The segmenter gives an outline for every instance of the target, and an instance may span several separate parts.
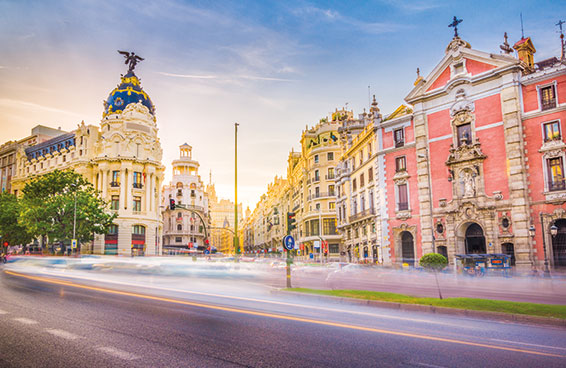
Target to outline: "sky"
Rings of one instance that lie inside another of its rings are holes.
[[[234,123],[238,122],[238,200],[252,209],[275,176],[285,176],[288,153],[293,149],[298,150],[301,133],[337,108],[347,107],[357,114],[369,106],[368,95],[374,93],[384,116],[394,111],[413,87],[417,66],[425,77],[441,59],[454,33],[447,26],[455,15],[464,20],[459,27],[460,36],[478,50],[497,53],[506,31],[512,44],[521,38],[521,12],[526,36],[530,36],[537,50],[535,61],[560,54],[560,42],[557,21],[566,19],[566,1],[430,1],[412,0],[334,1],[192,1],[174,0],[138,1],[78,0],[0,0],[0,143],[28,136],[35,125],[40,124],[71,131],[81,122],[98,125],[102,116],[103,103],[127,69],[117,50],[132,51],[146,59],[136,67],[136,74],[155,105],[167,182],[171,179],[171,161],[178,157],[178,146],[186,142],[193,146],[193,157],[199,161],[201,178],[207,185],[210,171],[219,197],[234,200]]]

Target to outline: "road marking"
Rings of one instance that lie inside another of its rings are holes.
[[[375,318],[399,320],[431,324],[462,327],[461,323],[453,323],[434,321],[423,319],[384,315],[374,313],[355,311],[302,304],[269,300],[253,298],[226,295],[187,290],[163,287],[159,287],[148,285],[143,285],[121,281],[105,280],[81,276],[72,276],[66,273],[63,277],[72,277],[76,279],[86,280],[126,286],[149,288],[157,290],[171,291],[181,293],[221,298],[247,301],[286,306],[323,311],[351,314],[353,315],[374,317]],[[55,272],[47,272],[54,276],[62,276]]]
[[[124,360],[134,360],[138,358],[137,356],[128,352],[111,347],[100,346],[100,347],[95,348],[98,350]]]
[[[508,343],[525,345],[532,346],[547,348],[553,349],[566,350],[566,348],[560,347],[551,346],[545,345],[534,344],[521,342],[498,339],[494,339],[492,338],[489,340],[495,341],[504,342]]]
[[[34,324],[38,324],[38,322],[37,321],[26,318],[14,318],[13,320],[17,321],[21,323],[30,325]]]
[[[135,297],[144,299],[203,308],[243,314],[285,320],[356,330],[396,336],[406,337],[432,341],[443,342],[499,350],[516,352],[544,356],[562,358],[566,358],[566,355],[561,355],[524,349],[507,347],[454,339],[404,332],[367,327],[343,323],[333,322],[301,317],[296,317],[271,313],[248,310],[231,307],[226,307],[201,303],[154,296],[97,287],[89,286],[61,280],[51,279],[44,277],[27,275],[5,270],[6,274],[39,281],[59,285],[102,292],[111,294]]]
[[[72,333],[63,330],[55,329],[45,329],[46,332],[51,334],[55,336],[70,340],[74,340],[80,338],[81,336],[76,335]]]
[[[8,314],[8,312],[1,310],[0,311],[0,315]]]

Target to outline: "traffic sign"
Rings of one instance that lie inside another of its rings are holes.
[[[71,243],[71,247],[72,249],[76,249],[77,247],[77,239],[72,239]]]
[[[283,238],[283,244],[286,249],[290,251],[294,249],[295,244],[295,240],[294,239],[291,235],[288,235]]]

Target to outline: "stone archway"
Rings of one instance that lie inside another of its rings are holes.
[[[554,224],[557,228],[557,235],[552,238],[552,254],[554,267],[558,268],[558,267],[562,268],[566,267],[566,219],[559,219],[554,222]]]
[[[482,228],[476,223],[471,223],[466,229],[465,236],[466,254],[485,254],[487,249],[486,248],[486,241],[484,233]]]
[[[485,234],[481,225],[475,222],[468,222],[461,223],[456,233],[456,243],[457,241],[456,249],[459,254],[483,254],[487,253]]]

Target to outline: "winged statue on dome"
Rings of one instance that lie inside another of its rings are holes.
[[[145,60],[133,52],[122,51],[118,50],[118,52],[124,56],[126,60],[125,59],[125,64],[129,64],[129,67],[128,72],[133,72],[134,69],[138,62]]]

